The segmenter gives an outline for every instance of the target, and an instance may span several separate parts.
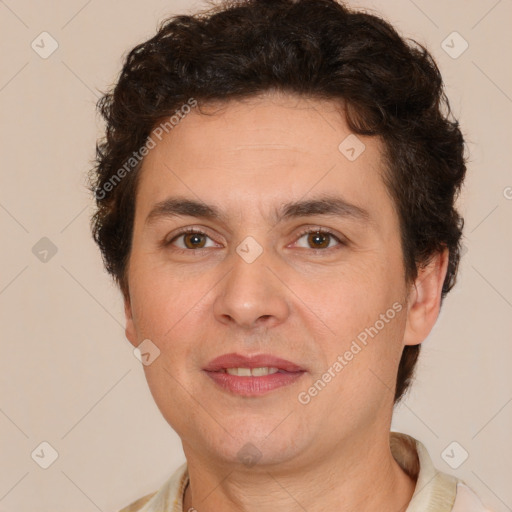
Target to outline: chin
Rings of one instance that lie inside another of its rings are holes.
[[[299,441],[291,429],[280,428],[273,431],[279,422],[270,424],[268,420],[258,424],[248,418],[240,422],[223,424],[227,431],[218,426],[213,433],[211,426],[194,433],[200,435],[207,431],[211,433],[208,438],[204,438],[199,442],[194,442],[195,449],[202,445],[206,452],[210,452],[210,457],[228,465],[234,464],[253,468],[265,466],[281,465],[289,463],[293,465],[301,451],[301,446],[306,447],[308,443]]]

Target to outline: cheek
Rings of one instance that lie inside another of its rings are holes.
[[[391,292],[392,288],[384,279],[384,274],[375,270],[378,265],[347,265],[347,267],[330,270],[323,275],[318,275],[316,281],[311,281],[306,278],[295,279],[293,289],[302,302],[316,314],[335,335],[343,337],[352,336],[355,330],[363,328],[375,321],[380,313],[385,311],[394,302],[392,298],[395,294]],[[302,310],[305,306],[300,306]]]
[[[132,305],[132,310],[137,330],[141,336],[146,336],[162,343],[182,323],[190,323],[195,307],[199,306],[202,297],[207,291],[204,280],[198,281],[189,278],[183,282],[176,276],[180,273],[172,270],[172,275],[164,269],[145,264],[137,267],[137,261],[134,257],[133,271],[130,276],[130,293]]]
[[[332,365],[340,355],[347,355],[347,369],[342,372],[347,376],[351,374],[351,380],[368,379],[369,367],[379,375],[381,369],[386,369],[384,374],[393,373],[398,362],[402,347],[406,307],[404,302],[405,286],[402,282],[400,265],[380,265],[376,263],[371,265],[338,272],[328,280],[320,280],[317,287],[307,286],[303,283],[294,289],[308,307],[315,313],[314,317],[309,314],[310,326],[316,333],[318,348],[324,352],[328,366]],[[303,312],[308,310],[302,306]]]

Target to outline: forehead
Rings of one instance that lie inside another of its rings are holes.
[[[144,159],[137,193],[138,213],[148,216],[151,206],[174,195],[217,204],[224,209],[236,209],[238,215],[245,215],[279,203],[312,195],[326,195],[338,190],[343,197],[364,209],[386,207],[382,202],[390,201],[382,179],[383,143],[376,137],[362,137],[351,133],[345,119],[343,106],[339,101],[322,100],[279,94],[268,94],[247,99],[207,105],[194,109],[158,141],[154,136],[156,145]]]
[[[336,100],[327,100],[274,92],[268,92],[254,97],[202,105],[194,109],[163,137],[171,144],[174,138],[174,149],[178,149],[177,157],[184,157],[187,162],[208,166],[215,164],[231,163],[237,153],[253,151],[256,159],[255,164],[260,165],[264,154],[271,154],[276,164],[281,162],[294,163],[294,159],[325,157],[330,155],[335,161],[341,155],[339,145],[351,132],[346,122],[343,102]],[[377,157],[382,149],[379,138],[373,138],[370,143],[376,150]],[[165,151],[161,143],[160,150]]]

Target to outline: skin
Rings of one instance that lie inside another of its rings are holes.
[[[447,251],[435,255],[413,283],[406,283],[400,240],[399,222],[393,202],[383,182],[382,143],[378,138],[357,136],[367,147],[355,161],[349,161],[337,148],[350,133],[339,105],[331,101],[303,99],[290,95],[271,93],[206,108],[211,116],[194,109],[152,149],[144,160],[137,191],[132,250],[127,271],[129,295],[125,297],[126,336],[134,346],[149,338],[159,348],[160,356],[144,369],[152,395],[166,420],[181,438],[191,480],[185,496],[184,511],[192,507],[200,511],[307,511],[406,510],[416,483],[406,475],[390,454],[389,439],[397,368],[404,345],[422,343],[432,328],[439,313],[442,284],[446,273]],[[211,359],[228,352],[277,355],[308,370],[297,382],[259,397],[241,397],[219,388],[202,370]],[[335,194],[369,212],[368,220],[318,214],[276,222],[271,213],[284,202],[316,198],[324,194]],[[297,400],[348,348],[357,335],[373,324],[397,301],[404,307],[306,406]],[[222,221],[192,217],[162,217],[145,221],[156,203],[177,196],[216,205],[226,216]],[[262,247],[263,253],[251,264],[240,257],[235,248],[249,235]],[[301,230],[330,229],[345,245],[328,236],[320,250]],[[191,248],[190,237],[173,238],[182,227],[195,227],[207,234],[199,240],[202,250]],[[252,467],[242,464],[236,454],[249,442],[262,454]]]

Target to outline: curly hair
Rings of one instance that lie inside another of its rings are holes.
[[[463,220],[454,207],[465,175],[464,140],[457,121],[453,118],[438,67],[427,49],[413,40],[404,40],[390,24],[378,16],[351,9],[335,0],[240,0],[222,2],[196,14],[174,16],[161,23],[155,36],[132,49],[127,56],[117,83],[98,101],[98,108],[106,122],[106,135],[96,144],[96,161],[90,175],[90,188],[95,193],[97,209],[92,218],[93,237],[101,250],[105,267],[127,297],[128,291],[126,271],[131,248],[138,171],[142,159],[133,157],[137,149],[143,147],[158,121],[176,112],[193,97],[199,104],[251,97],[272,90],[313,98],[333,100],[345,104],[347,124],[354,133],[380,137],[384,143],[385,174],[384,180],[398,213],[406,280],[411,283],[434,254],[448,248],[449,260],[441,300],[455,284],[460,254]],[[398,402],[410,385],[421,345],[404,347],[399,365],[394,401]]]

